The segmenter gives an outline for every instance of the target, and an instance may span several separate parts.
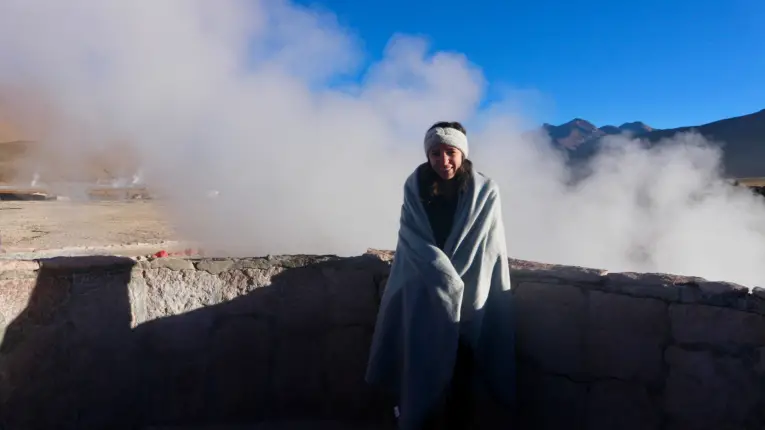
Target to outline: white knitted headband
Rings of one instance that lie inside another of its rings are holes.
[[[426,133],[424,141],[424,147],[426,155],[433,146],[439,144],[445,144],[457,148],[464,154],[464,158],[468,158],[468,141],[466,135],[457,129],[444,127],[435,127]]]

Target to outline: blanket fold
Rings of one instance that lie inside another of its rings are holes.
[[[399,408],[399,428],[417,430],[449,385],[455,361],[459,337],[463,335],[475,351],[477,371],[494,398],[501,403],[511,407],[515,399],[515,356],[508,261],[499,191],[496,182],[475,171],[470,186],[459,199],[452,229],[442,252],[436,245],[426,212],[420,200],[416,170],[405,182],[397,247],[377,318],[366,377],[368,382],[385,388],[396,396]]]

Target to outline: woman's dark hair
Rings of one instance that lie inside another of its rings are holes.
[[[455,129],[461,132],[466,135],[467,135],[466,129],[464,127],[460,122],[453,121],[453,122],[444,121],[440,121],[431,126],[427,131],[429,131],[435,128],[450,128]]]
[[[437,174],[428,161],[420,167],[420,194],[422,198],[428,200],[441,194],[440,186],[445,181]],[[452,180],[456,181],[458,185],[457,188],[460,192],[466,190],[472,175],[473,166],[471,161],[466,157]],[[467,131],[461,123],[455,121],[451,122],[445,121],[434,123],[428,130],[429,131],[438,127],[455,129],[467,135]]]

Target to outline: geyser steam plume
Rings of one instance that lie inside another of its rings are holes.
[[[560,159],[538,139],[519,140],[521,118],[507,113],[507,99],[480,109],[486,86],[481,70],[458,53],[430,52],[424,39],[393,35],[382,59],[364,70],[359,40],[337,24],[331,14],[303,8],[285,1],[165,0],[159,2],[75,0],[59,1],[3,0],[0,5],[0,100],[29,134],[73,158],[114,141],[129,142],[140,154],[145,183],[172,201],[168,215],[187,237],[234,254],[319,253],[356,254],[370,247],[394,247],[404,179],[424,157],[420,142],[425,129],[434,121],[458,119],[467,124],[476,166],[501,184],[509,251],[514,257],[619,270],[674,272],[742,282],[751,286],[765,281],[765,207],[750,194],[723,186],[717,173],[720,153],[697,136],[685,136],[651,151],[620,138],[593,163],[591,176],[574,186],[566,186],[569,174]],[[212,189],[220,192],[215,200],[203,198]],[[362,79],[348,79],[362,72]]]

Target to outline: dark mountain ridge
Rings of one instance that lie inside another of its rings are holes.
[[[613,135],[626,135],[643,140],[653,146],[663,139],[671,138],[680,133],[696,132],[722,147],[724,172],[726,176],[739,178],[765,176],[765,108],[761,111],[746,115],[724,119],[706,124],[668,129],[655,129],[640,121],[625,123],[619,126],[607,125],[599,127],[579,117],[559,126],[544,123],[542,128],[550,138],[554,146],[566,152],[571,160],[578,161],[586,160],[596,153],[603,138]]]

